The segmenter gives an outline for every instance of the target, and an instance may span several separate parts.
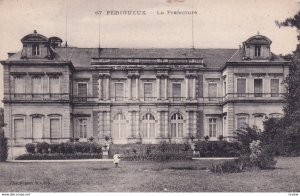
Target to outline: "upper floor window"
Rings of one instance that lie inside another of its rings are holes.
[[[115,99],[116,101],[120,101],[124,100],[124,83],[123,83],[117,82],[119,83],[115,83]]]
[[[257,97],[262,97],[263,91],[263,80],[261,79],[254,79],[254,96]]]
[[[39,56],[40,54],[40,49],[38,44],[33,44],[32,47],[32,56]]]
[[[153,98],[153,84],[151,83],[146,82],[148,83],[144,83],[144,100],[147,101],[152,100]]]
[[[172,86],[172,94],[173,100],[180,100],[181,98],[181,83],[173,83]]]
[[[34,77],[32,77],[32,91],[33,97],[41,97],[42,91],[42,78],[38,76]]]
[[[53,97],[58,96],[58,95],[60,92],[60,86],[59,77],[57,76],[51,76],[49,79],[49,89],[50,93],[49,91],[51,97]]]
[[[217,136],[217,119],[215,118],[209,118],[209,137],[213,137],[213,138]]]
[[[208,86],[208,94],[209,100],[215,100],[217,97],[217,83],[209,83]]]
[[[257,57],[261,56],[261,46],[255,46],[255,57]]]
[[[238,78],[237,81],[237,95],[238,97],[242,97],[245,96],[246,92],[246,79],[244,78]]]
[[[78,83],[78,97],[83,98],[81,99],[86,99],[87,97],[87,83],[83,82],[79,82],[81,83]]]
[[[25,81],[24,79],[26,78],[22,77],[15,77],[14,80],[14,88],[15,98],[23,98],[24,92],[25,94]]]
[[[279,97],[279,79],[271,79],[271,97]]]

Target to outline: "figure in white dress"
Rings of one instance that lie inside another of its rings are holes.
[[[118,165],[120,161],[120,156],[118,152],[113,156],[113,161],[115,165],[115,167],[118,167]]]

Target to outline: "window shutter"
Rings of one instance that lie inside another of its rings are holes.
[[[198,91],[198,97],[203,97],[203,75],[198,75],[198,89],[197,87]]]
[[[153,88],[152,83],[144,83],[144,96],[145,100],[148,100],[152,98],[153,94]]]
[[[61,131],[60,128],[60,119],[58,118],[52,118],[54,119],[50,119],[50,135],[51,139],[57,138],[61,138],[60,131]]]
[[[115,99],[118,100],[123,100],[124,98],[124,88],[123,83],[115,83]]]
[[[240,94],[245,94],[246,92],[246,79],[237,79],[237,93]]]
[[[99,87],[98,78],[97,74],[94,74],[92,77],[92,83],[93,97],[99,97]]]
[[[209,83],[208,86],[208,96],[213,98],[216,97],[217,97],[217,84],[213,83]]]
[[[278,97],[279,95],[279,79],[271,79],[271,96],[274,97]]]
[[[85,83],[78,83],[78,97],[87,97],[87,84]]]
[[[181,84],[179,83],[173,83],[173,97],[180,98],[181,96]]]

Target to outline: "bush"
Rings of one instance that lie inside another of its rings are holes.
[[[195,150],[199,151],[201,157],[238,157],[239,155],[240,146],[237,142],[217,141],[200,141],[195,144]]]
[[[0,162],[3,162],[7,160],[8,154],[8,148],[7,139],[4,135],[4,133],[1,129],[0,131]]]
[[[36,145],[32,143],[29,143],[25,145],[26,151],[29,153],[35,153],[35,151]]]
[[[86,153],[68,154],[63,154],[59,153],[47,154],[36,153],[34,154],[24,154],[17,157],[16,156],[16,160],[57,160],[74,159],[100,159],[102,158],[102,154],[90,153]]]
[[[243,166],[243,164],[238,160],[234,160],[236,161],[228,161],[218,164],[214,164],[210,167],[210,171],[214,173],[235,173],[242,172]]]
[[[48,153],[49,151],[49,149],[50,145],[48,143],[44,142],[40,143],[38,142],[36,146],[37,152],[38,153]]]
[[[130,161],[163,161],[180,160],[191,160],[192,158],[192,156],[188,156],[184,154],[180,154],[164,153],[160,153],[156,154],[143,154],[135,155],[125,156],[124,155],[123,160]]]
[[[50,144],[50,147],[51,153],[60,153],[60,144]]]

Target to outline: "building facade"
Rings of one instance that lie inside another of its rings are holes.
[[[88,48],[66,47],[61,46],[62,40],[56,36],[48,38],[35,32],[22,38],[23,49],[16,53],[9,53],[9,58],[1,62],[4,68],[4,116],[6,125],[5,132],[12,146],[23,146],[27,143],[43,141],[54,143],[67,141],[71,138],[79,138],[82,142],[92,137],[101,142],[105,136],[112,137],[114,143],[158,143],[162,141],[181,142],[188,137],[203,137],[208,136],[210,140],[216,140],[222,135],[227,141],[232,137],[236,129],[247,124],[262,129],[262,123],[265,118],[281,116],[283,104],[282,95],[284,88],[282,82],[289,72],[289,63],[271,52],[271,40],[261,35],[256,35],[243,42],[243,47],[236,49],[170,49]]]

